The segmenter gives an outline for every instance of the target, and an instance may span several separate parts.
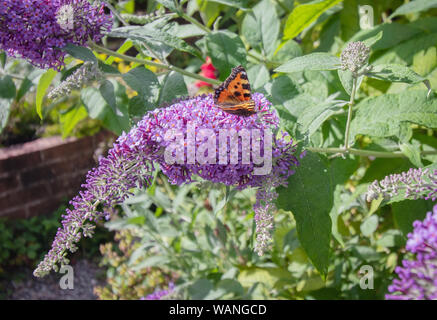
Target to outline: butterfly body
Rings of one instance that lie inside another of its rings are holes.
[[[214,99],[215,104],[224,111],[233,114],[244,116],[249,116],[255,114],[255,104],[251,97],[251,90],[246,71],[242,66],[234,67],[229,77],[215,90]]]

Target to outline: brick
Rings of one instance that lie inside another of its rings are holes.
[[[3,210],[5,208],[10,208],[26,204],[35,201],[49,197],[51,194],[50,189],[48,185],[44,183],[45,184],[41,184],[26,188],[24,188],[0,197],[0,210]]]
[[[19,180],[17,175],[9,175],[2,178],[0,178],[0,195],[7,192],[11,191],[18,188],[20,185]]]
[[[0,217],[6,217],[14,219],[18,219],[27,218],[27,210],[24,206],[21,206],[13,208],[6,210],[4,210],[0,209]]]
[[[86,169],[88,170],[97,165],[96,161],[93,158],[93,153],[89,154],[84,154],[71,160],[72,163],[74,163],[74,169],[76,169],[72,172],[76,172],[78,170]]]
[[[45,215],[51,213],[57,209],[63,202],[63,198],[61,197],[52,197],[50,198],[38,201],[32,203],[27,206],[28,217],[38,216],[39,215]]]
[[[51,166],[41,166],[39,167],[35,167],[28,170],[22,171],[20,174],[20,178],[23,186],[27,186],[44,181],[46,181],[50,180],[54,178],[54,176],[50,167]]]
[[[12,173],[17,171],[21,171],[24,168],[33,167],[39,165],[41,162],[41,156],[39,151],[35,151],[37,152],[32,152],[27,154],[23,154],[18,156],[14,156],[9,158],[3,159],[0,160],[0,175],[5,172]]]
[[[85,181],[85,175],[77,175],[71,174],[69,175],[65,175],[58,177],[51,182],[50,186],[52,191],[53,189],[53,193],[57,195],[62,194],[71,194],[67,191],[73,189],[77,191],[79,191],[81,186]]]
[[[42,159],[45,160],[56,158],[61,158],[70,156],[72,154],[80,153],[84,150],[93,148],[92,138],[90,136],[86,138],[64,142],[63,143],[41,151]]]
[[[50,169],[52,176],[53,180],[60,176],[73,172],[75,169],[76,164],[73,161],[69,160],[62,160],[64,161],[57,162],[50,165]]]
[[[109,132],[101,132],[94,136],[81,139],[69,138],[64,140],[59,137],[44,138],[8,148],[0,149],[0,215],[6,214],[21,217],[32,215],[45,214],[53,211],[61,204],[78,193],[86,179],[86,175],[89,170],[97,165],[93,157],[99,142],[104,141],[114,135]]]

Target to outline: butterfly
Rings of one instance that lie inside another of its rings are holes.
[[[241,65],[232,69],[230,76],[215,90],[214,99],[214,103],[224,111],[233,114],[244,116],[249,116],[256,113],[255,108],[255,103],[251,98],[251,90],[246,71]]]

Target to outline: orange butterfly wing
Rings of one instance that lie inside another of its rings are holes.
[[[235,114],[244,116],[248,116],[256,113],[255,108],[255,104],[251,97],[251,90],[246,71],[242,66],[234,67],[229,77],[215,90],[214,101],[222,110],[232,114]]]

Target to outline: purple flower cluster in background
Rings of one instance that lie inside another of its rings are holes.
[[[164,290],[159,289],[155,290],[152,294],[147,295],[147,296],[140,299],[141,300],[161,300],[168,299],[174,292],[175,287],[173,282],[170,282],[169,285],[168,289]]]
[[[99,159],[99,166],[88,173],[84,190],[69,203],[73,205],[73,210],[68,210],[53,243],[52,248],[34,272],[34,276],[42,276],[48,273],[58,265],[68,262],[65,257],[67,250],[74,251],[76,242],[83,236],[92,236],[92,227],[86,222],[107,216],[103,208],[113,206],[124,201],[130,194],[130,189],[136,187],[145,187],[149,185],[154,164],[158,164],[171,183],[178,185],[191,182],[192,174],[213,182],[235,186],[240,189],[251,187],[258,188],[258,199],[254,208],[259,242],[255,249],[260,255],[269,247],[273,218],[272,214],[274,207],[271,202],[274,197],[272,189],[280,185],[285,185],[288,177],[294,173],[294,169],[299,163],[295,154],[295,146],[287,133],[282,132],[272,138],[272,171],[266,175],[254,175],[253,171],[259,165],[252,163],[242,164],[242,146],[239,144],[237,164],[200,163],[168,164],[165,160],[164,152],[170,143],[165,137],[168,130],[177,129],[187,136],[187,123],[196,123],[196,129],[207,128],[219,131],[221,129],[249,130],[254,129],[267,130],[278,129],[279,120],[275,112],[271,110],[271,104],[262,94],[256,93],[251,96],[258,110],[257,114],[247,117],[232,115],[221,110],[216,106],[211,95],[195,97],[187,100],[182,100],[166,108],[156,109],[146,114],[142,120],[127,133],[122,134],[109,152],[108,157]],[[263,146],[264,135],[260,135],[260,145]]]
[[[0,48],[13,57],[26,59],[34,65],[44,69],[49,68],[59,69],[63,64],[65,53],[59,49],[70,43],[82,46],[90,39],[96,42],[103,38],[103,32],[110,30],[112,26],[112,16],[104,14],[104,5],[92,5],[86,0],[0,0]]]
[[[367,202],[377,198],[381,194],[385,199],[389,199],[397,195],[401,192],[405,192],[405,198],[414,199],[422,198],[435,200],[437,197],[437,170],[435,169],[411,168],[409,171],[398,174],[392,174],[379,181],[376,180],[369,186],[367,194]]]
[[[417,256],[415,260],[403,260],[402,267],[398,266],[395,270],[400,279],[395,279],[392,284],[388,289],[391,294],[386,295],[386,299],[396,300],[428,299],[433,300],[437,299],[437,205],[433,207],[433,212],[428,212],[426,218],[422,221],[415,221],[413,225],[414,229],[412,233],[408,234],[408,239],[406,249]]]

